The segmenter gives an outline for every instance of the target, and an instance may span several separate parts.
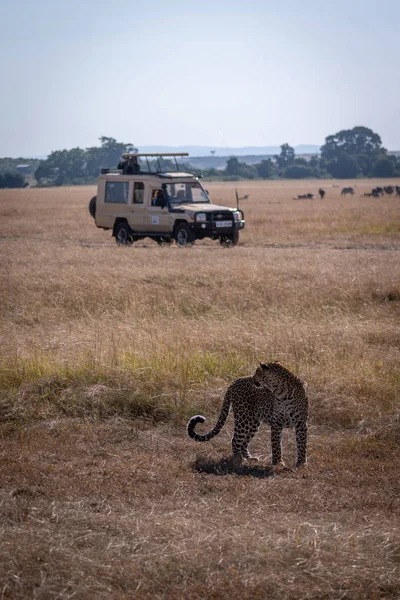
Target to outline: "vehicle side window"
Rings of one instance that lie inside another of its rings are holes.
[[[129,182],[120,182],[106,181],[105,203],[128,203],[128,196]]]
[[[153,189],[152,192],[152,196],[151,205],[163,208],[167,205],[166,204],[164,192],[162,189]]]
[[[142,182],[134,182],[133,203],[136,204],[143,204],[144,200],[144,183]]]

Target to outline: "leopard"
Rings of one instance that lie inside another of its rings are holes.
[[[295,467],[300,467],[306,464],[307,458],[308,404],[308,384],[290,371],[279,362],[261,363],[253,375],[235,380],[228,388],[225,394],[219,417],[216,424],[212,430],[205,434],[198,434],[195,430],[197,425],[206,421],[205,417],[201,415],[195,415],[187,422],[187,432],[190,438],[198,442],[205,442],[216,436],[222,429],[227,419],[231,406],[234,414],[234,432],[232,440],[232,460],[239,465],[243,459],[249,460],[254,459],[249,452],[248,445],[257,432],[262,422],[267,423],[271,429],[271,446],[272,454],[271,461],[273,466],[284,465],[282,458],[282,434],[283,428],[295,428],[297,457]]]

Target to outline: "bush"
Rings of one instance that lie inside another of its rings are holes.
[[[273,177],[277,177],[277,173],[275,165],[271,159],[263,159],[260,164],[255,165],[256,171],[257,169],[258,176],[264,179],[273,178]]]
[[[305,165],[299,164],[292,164],[285,169],[284,173],[284,177],[291,179],[301,179],[311,177],[313,176],[313,170]]]
[[[27,183],[23,175],[17,172],[7,171],[0,174],[0,188],[24,188],[28,186],[28,181]]]
[[[392,160],[391,161],[389,157],[385,156],[378,159],[373,166],[371,173],[373,177],[390,177],[394,176],[395,172],[395,166]]]
[[[334,178],[343,179],[348,179],[355,178],[361,174],[360,167],[356,159],[350,156],[343,153],[339,156],[331,160],[326,161],[326,169]]]

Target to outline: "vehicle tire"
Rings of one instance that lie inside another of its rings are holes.
[[[175,229],[174,236],[177,246],[184,246],[191,245],[194,243],[195,237],[194,233],[190,228],[188,224],[184,222],[177,224]]]
[[[220,243],[223,247],[231,247],[236,246],[239,240],[239,231],[235,230],[232,235],[223,236],[219,237]]]
[[[96,214],[96,208],[97,196],[93,196],[95,197],[92,197],[89,203],[88,210],[89,208],[89,212],[93,219],[95,218]]]
[[[119,222],[115,227],[115,240],[118,245],[131,245],[133,242],[132,234],[131,230],[129,226],[126,222]]]
[[[172,238],[168,236],[164,236],[160,237],[154,238],[159,246],[170,245],[172,242]]]

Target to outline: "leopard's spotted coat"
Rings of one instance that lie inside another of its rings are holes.
[[[302,466],[306,461],[308,405],[307,384],[277,362],[260,365],[253,376],[238,379],[230,385],[226,393],[219,418],[215,426],[209,433],[202,435],[195,432],[196,424],[205,422],[205,417],[197,415],[190,419],[187,426],[188,435],[193,439],[200,442],[208,441],[219,433],[225,423],[231,406],[234,414],[234,433],[232,441],[232,448],[234,459],[252,458],[248,451],[248,446],[262,422],[268,423],[271,427],[272,464],[275,465],[281,462],[282,450],[282,429],[287,427],[296,429],[296,437],[297,457],[296,466]]]

